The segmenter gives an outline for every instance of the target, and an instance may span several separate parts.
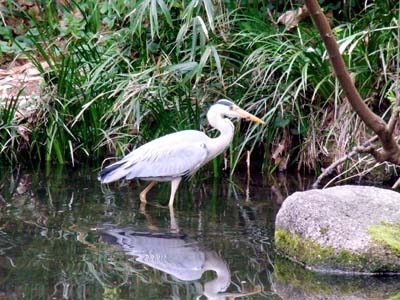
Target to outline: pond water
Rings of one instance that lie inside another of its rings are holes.
[[[101,186],[96,179],[94,168],[87,167],[78,169],[54,168],[42,171],[28,171],[17,168],[1,168],[0,173],[0,299],[229,299],[400,299],[400,279],[395,277],[323,276],[305,270],[275,256],[273,250],[273,237],[275,216],[284,198],[295,191],[307,189],[313,183],[310,179],[293,176],[283,176],[269,179],[255,178],[249,180],[242,178],[212,180],[196,178],[192,181],[183,183],[178,191],[174,210],[163,207],[168,202],[169,184],[159,184],[148,195],[149,204],[144,208],[139,206],[139,194],[145,185],[135,182]]]

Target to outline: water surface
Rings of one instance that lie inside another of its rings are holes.
[[[359,277],[345,278],[330,277],[324,281],[315,275],[283,260],[275,259],[273,251],[273,227],[275,216],[283,199],[292,192],[307,189],[312,182],[308,179],[296,177],[256,178],[237,177],[231,181],[225,178],[218,180],[196,178],[181,185],[178,192],[174,211],[161,206],[168,204],[169,184],[159,184],[148,195],[149,205],[144,208],[139,206],[139,193],[145,186],[139,182],[125,183],[101,186],[92,167],[76,169],[56,168],[45,171],[2,168],[0,178],[0,299],[234,299],[345,299],[356,294],[366,299],[377,296],[375,290],[382,291],[385,287],[385,297],[400,295],[399,280],[372,279]],[[350,290],[348,282],[352,282]]]

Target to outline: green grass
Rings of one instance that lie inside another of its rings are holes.
[[[244,1],[238,6],[234,2],[144,0],[128,2],[122,1],[70,1],[68,5],[39,1],[35,2],[39,12],[26,11],[15,2],[8,0],[1,12],[4,17],[16,16],[24,21],[18,32],[2,23],[0,33],[11,46],[8,55],[25,56],[37,66],[45,80],[43,95],[38,103],[37,121],[31,124],[16,124],[12,118],[0,124],[4,129],[0,134],[1,154],[10,162],[29,160],[75,164],[89,159],[100,160],[109,156],[120,156],[139,145],[169,132],[185,129],[208,129],[205,118],[206,108],[218,98],[229,98],[266,121],[266,126],[255,126],[244,122],[238,123],[234,141],[228,152],[230,172],[234,172],[237,166],[244,163],[246,150],[253,150],[252,159],[267,172],[292,167],[316,170],[364,139],[366,132],[348,107],[332,71],[321,40],[310,20],[306,20],[290,31],[285,31],[283,26],[272,23],[268,13],[276,20],[289,6],[281,6],[279,2]],[[388,116],[391,109],[397,51],[396,28],[397,12],[390,1],[378,1],[365,8],[350,4],[344,7],[325,4],[324,9],[332,9],[337,16],[333,28],[350,71],[362,96],[375,111]],[[16,130],[18,125],[29,126],[30,139],[22,152],[15,146],[17,142],[23,143]],[[222,160],[215,160],[213,169],[221,168]],[[39,61],[47,61],[49,69],[43,69]],[[10,107],[5,112],[9,116],[12,111]]]

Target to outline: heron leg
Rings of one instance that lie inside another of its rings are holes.
[[[169,206],[170,216],[170,226],[171,232],[178,233],[179,233],[179,227],[177,222],[175,218],[174,209],[173,207]]]
[[[173,205],[176,192],[180,183],[182,179],[181,177],[177,177],[179,178],[174,178],[171,182],[171,192],[169,202],[169,207],[172,208],[173,208]]]
[[[146,196],[148,192],[152,189],[157,182],[155,181],[153,181],[148,185],[147,186],[140,194],[140,201],[143,203],[147,203],[147,201]]]

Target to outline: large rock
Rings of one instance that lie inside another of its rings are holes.
[[[285,200],[276,218],[275,239],[275,246],[278,253],[313,270],[329,272],[371,273],[400,273],[400,194],[390,190],[364,186],[340,186],[321,190],[313,190],[294,193]]]

